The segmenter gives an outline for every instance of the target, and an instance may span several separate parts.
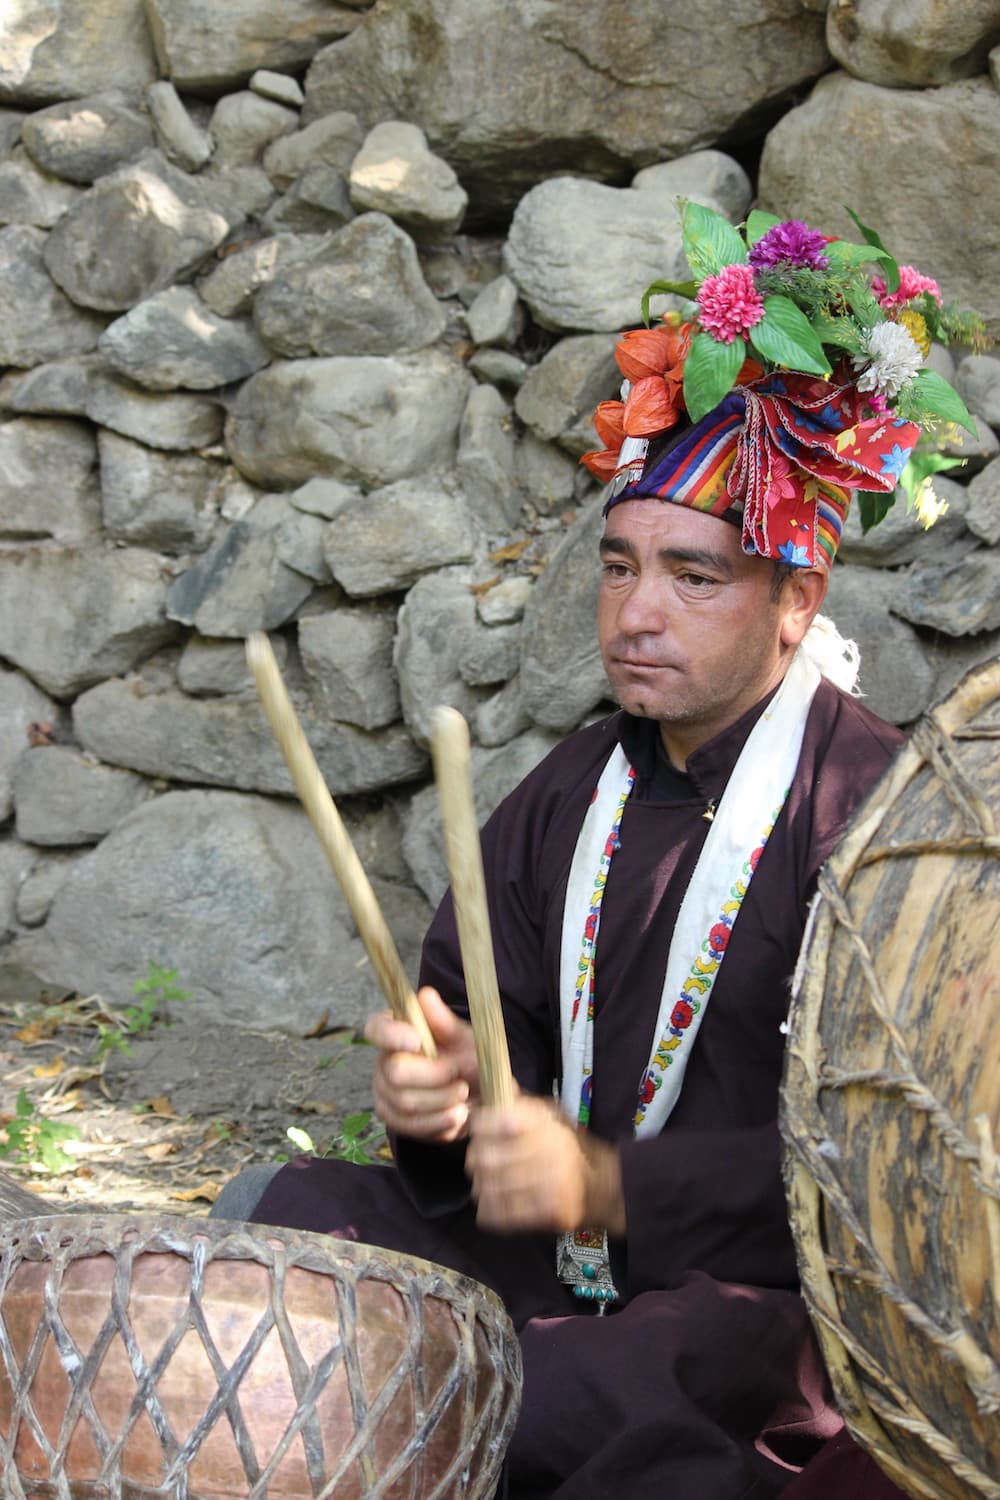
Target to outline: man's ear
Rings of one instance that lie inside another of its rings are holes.
[[[798,646],[821,607],[827,591],[828,575],[825,571],[817,569],[797,569],[783,584],[780,605],[782,616],[780,637],[782,644],[793,649]]]

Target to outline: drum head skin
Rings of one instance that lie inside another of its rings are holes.
[[[1000,1040],[1000,659],[969,674],[949,698],[924,718],[857,814],[821,878],[797,970],[782,1098],[787,1190],[804,1292],[847,1425],[901,1489],[924,1500],[1000,1497]]]

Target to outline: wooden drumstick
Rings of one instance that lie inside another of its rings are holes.
[[[266,717],[281,750],[301,800],[341,888],[382,989],[395,1016],[410,1023],[418,1034],[424,1055],[436,1057],[436,1047],[370,883],[348,835],[289,698],[270,642],[263,632],[253,632],[246,641],[246,655]]]
[[[513,1102],[515,1091],[501,1006],[491,936],[481,852],[471,784],[469,736],[465,719],[456,710],[443,706],[435,710],[432,722],[432,751],[443,822],[447,856],[480,1077],[480,1093],[484,1104],[503,1106]]]

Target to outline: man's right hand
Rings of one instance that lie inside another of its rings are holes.
[[[470,1106],[478,1099],[479,1081],[472,1027],[452,1012],[435,989],[425,986],[416,995],[438,1048],[438,1057],[432,1060],[422,1055],[416,1029],[385,1011],[372,1016],[365,1026],[365,1037],[380,1051],[372,1080],[376,1111],[389,1130],[415,1139],[445,1143],[467,1136]]]

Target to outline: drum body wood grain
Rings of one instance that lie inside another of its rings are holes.
[[[76,1214],[9,1225],[0,1234],[0,1468],[7,1500],[54,1496],[86,1500],[201,1500],[250,1496],[270,1500],[460,1500],[491,1496],[518,1409],[521,1353],[499,1299],[473,1281],[422,1260],[315,1234],[211,1221]]]
[[[806,1298],[848,1427],[902,1489],[926,1500],[1000,1497],[1000,1179],[995,1150],[1000,1128],[1000,660],[970,674],[943,705],[926,716],[858,814],[824,872],[796,975],[782,1102],[788,1196]]]

